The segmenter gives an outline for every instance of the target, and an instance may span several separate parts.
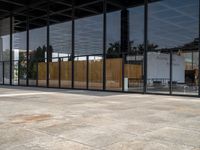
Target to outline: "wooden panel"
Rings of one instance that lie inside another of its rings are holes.
[[[76,61],[74,61],[74,83],[76,88],[86,88],[86,78],[87,64],[85,60],[80,61],[78,60]]]
[[[142,77],[142,65],[138,64],[125,64],[125,76],[126,78],[130,78],[141,79]]]
[[[89,63],[89,88],[98,89],[102,89],[103,77],[103,61],[101,60],[90,60]]]
[[[120,91],[120,89],[122,86],[122,59],[120,58],[114,58],[112,59],[106,59],[106,85],[108,89],[113,88],[118,88]]]
[[[42,62],[38,63],[38,86],[46,86],[46,80],[47,68],[47,64],[45,62]]]
[[[72,68],[72,66],[71,68],[72,64],[71,61],[62,61],[61,64],[61,87],[70,88],[71,86],[71,81],[72,77],[71,79],[72,70],[71,72]]]
[[[57,62],[49,62],[49,86],[52,87],[58,87],[59,85],[59,63]]]
[[[111,59],[106,59],[106,84],[108,89],[112,88],[116,88],[118,89],[122,88],[122,59],[120,58],[115,58]],[[92,87],[97,88],[102,88],[103,70],[103,61],[101,60],[95,61],[90,59],[89,64],[89,85],[92,89]],[[78,87],[85,87],[86,85],[86,78],[87,64],[86,60],[82,60],[80,61],[74,61],[75,70],[74,71],[75,86]],[[62,62],[61,63],[61,87],[70,87],[71,85],[71,69],[72,69],[71,65],[71,61],[64,61]],[[136,64],[125,64],[125,77],[130,78],[134,78],[141,79],[142,77],[142,65]],[[38,79],[40,80],[41,84],[45,84],[46,82],[46,64],[47,63],[43,62],[38,64]],[[50,80],[57,80],[57,82],[59,77],[58,70],[58,62],[51,62],[49,63],[50,71]]]

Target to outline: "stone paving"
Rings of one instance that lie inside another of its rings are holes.
[[[50,89],[40,88],[20,87],[0,86],[0,150],[200,150],[200,98],[166,96],[131,94],[104,92],[83,91],[79,90]]]

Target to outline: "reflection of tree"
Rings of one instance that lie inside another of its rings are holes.
[[[121,46],[119,42],[115,42],[113,43],[109,43],[109,48],[107,50],[107,58],[117,58],[121,57],[123,52],[121,51]],[[130,41],[129,43],[129,47],[127,51],[126,49],[126,53],[125,51],[124,53],[131,55],[142,55],[144,51],[144,44],[137,44],[139,45],[134,44],[134,41]],[[148,46],[148,51],[155,51],[158,47],[158,45],[151,43],[149,43]]]
[[[40,46],[34,51],[30,53],[30,58],[28,70],[29,70],[28,73],[28,78],[32,79],[36,79],[37,75],[37,63],[40,62],[45,62],[45,52],[47,52],[47,47],[44,45],[45,46],[41,47]],[[52,57],[53,47],[50,45],[48,49],[48,54],[49,62],[53,61],[52,60]]]
[[[19,78],[21,79],[25,79],[26,77],[26,70],[27,72],[26,67],[27,69],[26,64],[27,66],[26,59],[26,53],[22,52],[20,52],[19,55],[19,63],[18,61],[19,65],[19,68],[20,66],[19,71]]]
[[[3,60],[8,61],[10,60],[10,50],[9,49],[5,49],[7,50],[3,51]]]
[[[117,58],[121,56],[120,43],[119,42],[115,42],[113,43],[109,43],[109,48],[107,50],[107,56],[105,57],[110,58]]]

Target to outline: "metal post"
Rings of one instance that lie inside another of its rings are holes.
[[[49,58],[50,60],[49,55],[49,22],[50,24],[49,20],[50,8],[50,1],[48,0],[47,8],[48,6],[47,11],[47,29],[46,27],[47,31],[47,38],[46,36],[47,40],[47,46],[46,50],[47,56],[47,67],[46,65],[47,69],[47,70],[46,74],[47,72],[46,77],[46,85],[48,89],[49,85]]]
[[[27,49],[26,52],[27,50],[26,60],[27,64],[26,73],[26,86],[29,86],[29,14],[28,12],[27,16],[26,20],[27,18],[26,22],[27,20],[26,27],[26,45]]]
[[[106,28],[107,30],[106,26],[107,22],[107,13],[106,15],[107,9],[107,0],[104,0],[103,3],[103,90],[106,90],[106,42],[107,38],[106,40],[107,36],[106,35],[107,31]]]
[[[124,91],[124,84],[125,72],[124,73],[125,69],[125,58],[126,58],[124,53],[122,53],[122,91]]]
[[[148,43],[148,0],[145,0],[145,7],[144,14],[145,12],[144,21],[144,85],[143,92],[146,93],[147,91],[147,68],[148,70],[147,65],[147,59]]]
[[[198,20],[199,24],[199,35],[198,39],[199,37],[198,42],[198,46],[199,58],[198,71],[198,95],[200,98],[200,0],[199,1],[199,16]]]
[[[20,84],[20,76],[21,70],[20,72],[21,68],[20,70],[21,66],[20,68],[21,64],[21,63],[18,59],[18,87]]]
[[[10,85],[12,85],[12,72],[13,74],[12,70],[13,66],[11,65],[13,64],[12,61],[13,58],[11,57],[13,57],[12,52],[12,46],[13,36],[12,38],[13,30],[13,17],[11,12],[10,17]]]
[[[5,66],[5,62],[3,61],[2,71],[3,75],[2,74],[3,78],[3,86],[5,84],[4,77],[5,79],[4,74]]]
[[[169,89],[170,95],[171,95],[173,91],[171,90],[173,90],[172,87],[173,86],[172,82],[173,78],[172,80],[173,75],[172,77],[173,71],[172,73],[173,69],[172,66],[173,68],[172,64],[173,66],[173,52],[174,51],[170,50],[170,76]]]
[[[70,71],[72,71],[71,74],[72,72],[71,77],[71,81],[72,79],[71,84],[71,88],[74,88],[74,54],[75,48],[74,44],[75,40],[75,34],[74,36],[75,32],[75,20],[74,22],[75,15],[75,11],[74,4],[75,6],[74,1],[75,0],[73,0],[72,7],[72,46],[71,59],[72,65],[71,63],[72,67],[71,65],[72,70]]]
[[[89,89],[89,56],[86,56],[86,89]]]
[[[38,87],[38,62],[34,62],[36,63],[36,87]]]
[[[61,58],[58,58],[59,63],[58,61],[59,67],[58,66],[59,70],[59,80],[58,78],[59,82],[58,80],[59,84],[59,89],[61,86]]]

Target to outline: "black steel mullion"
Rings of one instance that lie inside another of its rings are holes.
[[[18,87],[20,84],[20,79],[21,67],[20,68],[21,64],[21,63],[18,59]]]
[[[200,0],[199,1],[199,16],[198,20],[199,24],[199,36],[198,39],[199,37],[198,43],[198,47],[199,56],[198,60],[199,58],[198,71],[198,95],[200,98]]]
[[[86,56],[86,89],[89,89],[89,56]]]
[[[46,38],[47,42],[46,40],[47,44],[46,42],[47,46],[46,52],[47,56],[47,63],[46,68],[47,66],[46,71],[47,69],[46,76],[46,86],[49,87],[49,58],[50,60],[49,55],[49,43],[50,45],[49,41],[50,43],[49,38],[49,34],[50,36],[49,32],[49,28],[50,22],[49,21],[50,15],[49,17],[50,11],[50,1],[48,0],[47,8],[48,6],[47,11],[47,29],[46,27],[47,31],[47,36],[46,34],[47,38],[46,36],[47,40]]]
[[[74,19],[75,15],[75,11],[74,4],[75,6],[74,0],[73,0],[72,7],[72,45],[71,58],[71,62],[72,62],[71,66],[72,64],[71,69],[71,88],[74,88],[74,59],[75,47],[74,42],[75,44],[75,34],[74,36],[75,32],[75,17]]]
[[[26,71],[26,86],[29,86],[29,11],[26,19],[27,23],[26,24],[26,48],[27,46],[26,55],[26,61],[27,65],[26,68],[27,66]]]
[[[173,65],[172,67],[173,63],[172,60],[173,62],[173,50],[170,50],[170,76],[169,89],[170,95],[171,95],[173,91],[172,86],[173,86],[172,82],[173,78],[172,80],[173,75],[172,77],[173,73]]]
[[[126,58],[124,53],[122,53],[122,91],[124,91],[124,83],[125,71],[124,73],[125,69],[125,60]]]
[[[107,19],[107,0],[104,0],[103,3],[103,90],[106,90],[106,38],[107,36],[106,37],[107,29],[106,31],[107,27],[106,29]]]
[[[2,66],[3,64],[2,69],[3,70],[2,72],[3,74],[2,73],[3,79],[3,86],[5,84],[4,77],[5,79],[4,72],[5,66],[5,62],[3,60],[2,64],[3,62]]]
[[[59,64],[58,69],[59,67],[59,80],[58,78],[59,82],[58,80],[59,84],[59,88],[61,88],[61,58],[58,59],[59,63],[58,61]]]
[[[38,62],[34,62],[36,63],[36,85],[38,88]]]
[[[13,30],[13,17],[11,12],[10,17],[10,85],[12,85],[12,74],[13,74],[12,70],[13,66],[11,65],[13,65],[12,60],[13,59],[12,56],[13,58],[12,51],[12,46],[13,36],[12,38]]]
[[[147,65],[147,59],[148,43],[148,0],[145,0],[144,2],[145,4],[144,15],[145,13],[144,18],[144,78],[143,76],[144,80],[144,85],[143,92],[146,93],[147,91],[147,68],[148,70]]]

